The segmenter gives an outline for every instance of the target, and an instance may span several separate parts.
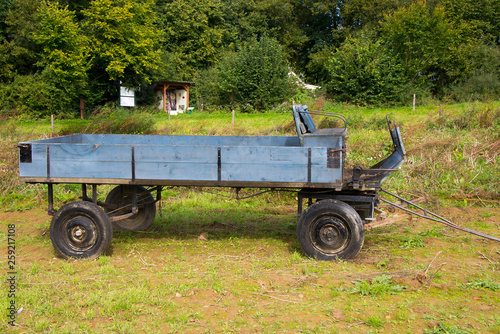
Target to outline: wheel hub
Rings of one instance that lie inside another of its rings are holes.
[[[84,240],[86,235],[86,231],[83,227],[79,226],[77,226],[73,228],[71,233],[74,240],[78,240],[80,241]]]
[[[316,237],[315,240],[316,245],[323,249],[334,250],[340,249],[344,247],[347,243],[349,236],[349,232],[345,225],[338,219],[334,217],[328,217],[319,221],[316,226],[315,233]]]
[[[78,216],[73,218],[68,222],[66,230],[67,232],[67,237],[70,244],[77,248],[85,248],[91,246],[95,243],[97,236],[95,227],[94,222],[90,219],[84,216]]]

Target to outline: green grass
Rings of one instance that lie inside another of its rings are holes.
[[[500,256],[497,244],[421,219],[408,219],[395,224],[365,231],[365,246],[354,261],[320,262],[304,257],[296,238],[296,198],[294,193],[270,193],[238,202],[232,189],[168,187],[163,190],[162,208],[149,230],[135,233],[115,232],[109,253],[94,261],[65,261],[55,254],[48,233],[50,217],[46,215],[46,186],[17,183],[16,142],[50,136],[50,120],[36,122],[4,121],[0,128],[2,142],[0,236],[6,250],[8,224],[16,223],[17,279],[16,306],[24,308],[17,318],[18,327],[7,326],[6,312],[0,313],[0,332],[69,333],[210,333],[218,332],[321,333],[363,333],[374,332],[423,333],[496,333],[500,332],[499,285]],[[388,154],[389,135],[384,116],[389,113],[400,124],[408,155],[406,163],[383,186],[408,198],[427,197],[422,205],[461,225],[498,236],[499,206],[499,151],[496,145],[500,138],[496,113],[499,103],[444,106],[445,117],[439,118],[437,105],[420,107],[414,112],[409,108],[361,108],[324,102],[322,110],[345,113],[352,123],[348,131],[348,166],[369,166]],[[295,129],[289,113],[278,111],[270,113],[237,114],[234,129],[228,113],[196,113],[176,116],[154,115],[156,132],[164,134],[294,135]],[[55,190],[55,207],[76,200],[80,193],[80,185],[56,185]],[[80,128],[89,121],[56,120],[56,129]],[[8,305],[7,284],[4,280],[0,304]],[[99,186],[99,199],[104,199],[111,187]],[[428,279],[418,280],[425,273]]]
[[[496,283],[491,279],[478,279],[471,282],[465,284],[466,287],[478,290],[489,289],[493,291],[495,291],[500,290],[500,283]]]
[[[373,278],[370,282],[366,280],[362,280],[353,282],[354,288],[347,290],[354,294],[358,294],[366,296],[369,295],[392,294],[395,294],[400,292],[407,288],[407,287],[396,284],[393,283],[393,278],[388,275],[381,275]]]

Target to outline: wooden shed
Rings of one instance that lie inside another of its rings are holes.
[[[177,113],[182,113],[189,108],[189,88],[195,84],[193,82],[181,81],[162,81],[164,80],[158,82],[155,90],[157,95],[157,97],[160,102],[158,107],[165,112],[169,112],[170,115],[177,115]]]

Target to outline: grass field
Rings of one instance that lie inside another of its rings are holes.
[[[365,246],[353,261],[321,262],[304,257],[296,239],[296,198],[294,193],[271,193],[238,202],[232,189],[172,187],[164,190],[161,208],[151,228],[143,232],[114,232],[111,250],[95,261],[66,261],[57,256],[52,247],[48,231],[50,218],[46,213],[46,190],[44,186],[19,184],[17,177],[17,141],[51,137],[50,121],[5,121],[1,123],[1,186],[0,237],[4,259],[8,257],[8,234],[15,225],[15,290],[16,326],[8,325],[11,284],[6,279],[2,286],[0,332],[33,333],[338,333],[500,333],[500,244],[383,207],[380,217],[395,223],[365,231]],[[370,109],[313,101],[311,108],[344,113],[349,118],[348,166],[369,166],[390,153],[390,139],[384,119],[387,113],[400,124],[408,155],[406,163],[385,184],[386,188],[409,199],[424,198],[424,206],[462,226],[500,237],[500,103],[445,105],[441,117],[437,105],[418,108]],[[234,127],[229,113],[196,113],[168,118],[164,115],[154,115],[150,131],[161,134],[294,135],[294,127],[290,113],[278,111],[264,114],[236,114]],[[56,207],[78,199],[78,185],[58,185],[56,189]],[[55,123],[55,133],[67,133],[74,129],[93,129],[86,120],[62,120]],[[104,198],[110,187],[100,187],[99,197]],[[5,276],[10,279],[8,261],[3,264]],[[317,124],[331,125],[328,120],[317,118]]]

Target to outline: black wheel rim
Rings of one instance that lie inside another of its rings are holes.
[[[348,225],[342,220],[334,216],[326,215],[328,216],[322,216],[315,220],[310,231],[311,235],[312,243],[314,247],[324,253],[334,254],[340,252],[348,246],[352,234]]]
[[[66,243],[70,249],[74,250],[79,252],[87,250],[93,247],[96,243],[98,239],[98,228],[95,222],[89,217],[85,216],[78,215],[70,217],[62,224],[61,228],[63,237]]]

